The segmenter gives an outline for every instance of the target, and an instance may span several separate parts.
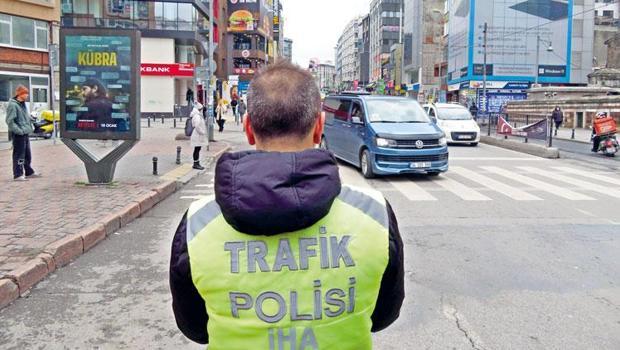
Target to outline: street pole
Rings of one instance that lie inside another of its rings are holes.
[[[538,86],[538,76],[539,70],[538,66],[540,65],[540,34],[538,35],[536,35],[536,74],[534,77],[536,86]]]
[[[484,41],[483,45],[484,51],[483,74],[483,93],[484,109],[484,113],[487,114],[488,120],[488,129],[487,136],[491,136],[491,116],[487,113],[488,107],[487,109],[488,104],[487,99],[487,39],[488,25],[486,21],[484,24]]]

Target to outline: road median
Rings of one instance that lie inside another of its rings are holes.
[[[480,142],[486,144],[511,150],[536,156],[549,159],[556,159],[560,158],[560,151],[556,148],[535,144],[516,141],[508,139],[502,139],[491,136],[481,136]]]

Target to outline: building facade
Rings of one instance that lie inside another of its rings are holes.
[[[458,94],[460,103],[477,103],[482,112],[498,113],[507,101],[525,99],[525,92],[534,81],[546,85],[586,85],[592,68],[594,24],[594,0],[559,2],[554,7],[535,6],[516,0],[497,2],[473,2],[457,0],[449,0],[448,49],[448,70],[449,90]],[[487,100],[483,100],[482,90],[484,71],[484,23],[487,23]]]
[[[6,108],[8,100],[13,97],[15,89],[18,85],[23,85],[29,88],[31,93],[27,106],[30,111],[44,109],[48,109],[53,99],[49,64],[50,54],[49,56],[50,43],[58,43],[58,23],[60,19],[60,7],[59,0],[14,0],[10,1],[0,1],[0,133],[4,135],[7,131],[6,118]],[[58,91],[57,87],[54,91]]]
[[[402,22],[401,11],[403,5],[402,0],[372,0],[369,13],[370,37],[369,53],[370,57],[369,68],[370,81],[376,81],[383,78],[385,65],[388,64],[392,45],[399,43]]]
[[[360,30],[362,22],[362,17],[358,17],[350,21],[346,26],[339,38],[336,48],[336,57],[335,61],[336,77],[336,83],[341,90],[355,88],[355,84],[359,84],[360,76],[359,46],[360,38]]]
[[[359,55],[360,77],[360,85],[367,86],[370,82],[370,15],[366,15],[362,17],[361,26],[361,32],[359,48]]]
[[[595,3],[594,18],[595,22],[594,29],[594,54],[593,62],[595,69],[606,67],[608,62],[606,42],[614,37],[618,33],[620,32],[620,3],[616,1],[606,0],[596,0]]]
[[[249,83],[259,69],[275,59],[273,47],[273,0],[264,0],[253,2],[241,2],[237,0],[228,0],[228,7],[227,50],[227,68],[230,75],[229,80],[234,76],[234,80],[238,81],[238,92],[245,93],[249,87]],[[224,95],[230,92],[231,86],[223,88]]]
[[[444,47],[443,45],[445,0],[404,0],[404,46],[405,54],[403,82],[409,87],[410,95],[425,100],[428,95],[432,98],[437,97],[441,88],[441,73],[435,68],[443,62]]]
[[[283,58],[289,60],[287,61],[292,61],[293,53],[293,40],[288,38],[284,38],[283,40],[282,55]]]
[[[137,29],[141,31],[141,67],[152,67],[148,71],[143,69],[141,79],[141,116],[173,116],[175,105],[185,105],[187,89],[192,89],[196,100],[203,100],[203,86],[197,83],[196,68],[209,61],[210,50],[209,35],[211,26],[208,7],[209,3],[198,0],[148,1],[126,0],[122,2],[111,0],[62,0],[61,26],[67,28],[104,28]],[[152,74],[155,67],[173,67],[158,74]]]
[[[319,64],[317,68],[317,72],[316,76],[317,82],[321,91],[326,93],[331,92],[336,90],[336,82],[335,78],[336,76],[336,71],[335,66],[330,62],[322,64]]]

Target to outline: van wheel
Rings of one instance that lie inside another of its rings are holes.
[[[373,172],[372,163],[371,157],[369,152],[366,148],[362,153],[360,157],[360,165],[361,171],[364,177],[367,178],[372,178],[375,176]]]
[[[324,136],[321,139],[320,146],[319,144],[320,149],[327,150],[328,150],[328,148],[326,140]]]

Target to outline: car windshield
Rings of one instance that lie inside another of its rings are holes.
[[[418,102],[408,99],[387,98],[383,99],[369,99],[367,102],[369,121],[372,123],[429,123],[430,121],[426,114]]]
[[[438,118],[442,120],[471,120],[472,118],[471,113],[467,110],[463,108],[438,108]]]

